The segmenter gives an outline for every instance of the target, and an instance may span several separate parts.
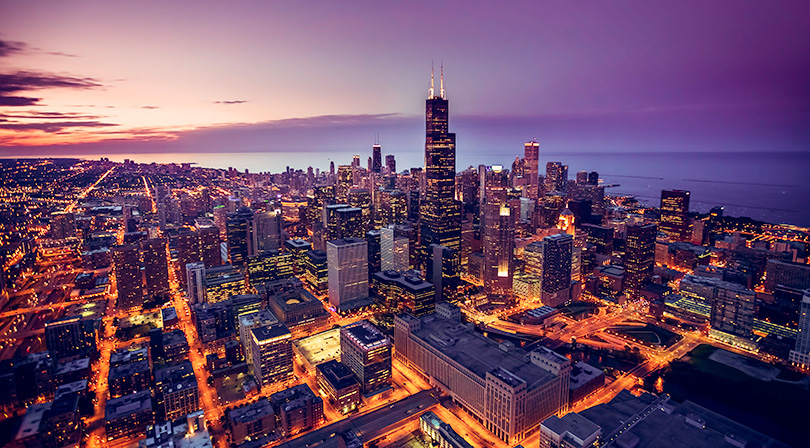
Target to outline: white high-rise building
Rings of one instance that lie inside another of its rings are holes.
[[[205,264],[202,262],[194,262],[185,265],[187,284],[188,300],[190,304],[199,303],[204,303],[206,295],[205,284]]]
[[[381,229],[380,243],[381,271],[393,270],[401,272],[409,269],[409,241],[407,237],[397,235],[395,227],[392,225]]]
[[[810,289],[804,291],[803,299],[800,305],[799,318],[799,323],[795,346],[794,350],[790,350],[789,358],[790,362],[797,364],[805,368],[810,367]]]
[[[330,304],[338,308],[354,300],[369,297],[367,241],[359,238],[346,238],[327,242],[328,287]]]

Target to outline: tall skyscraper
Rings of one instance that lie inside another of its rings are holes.
[[[543,238],[542,301],[545,305],[557,307],[565,304],[569,301],[571,282],[571,269],[573,246],[573,237],[568,234],[556,234]]]
[[[227,223],[227,231],[228,257],[232,265],[240,267],[244,266],[249,256],[255,255],[257,244],[253,211],[248,208],[241,208],[237,212],[228,214]]]
[[[367,255],[367,241],[357,238],[346,238],[327,242],[328,278],[329,303],[339,309],[345,309],[353,301],[369,297],[369,283]]]
[[[380,270],[385,271],[393,270],[394,271],[405,271],[409,269],[409,239],[398,232],[396,225],[391,225],[385,227],[380,230]]]
[[[200,239],[199,243],[200,257],[205,266],[209,268],[215,267],[222,264],[220,233],[218,228],[209,219],[197,219],[196,226]]]
[[[387,169],[390,174],[396,174],[396,162],[394,154],[390,154],[385,156],[386,164]]]
[[[142,305],[143,301],[143,284],[142,275],[140,269],[140,259],[138,246],[134,244],[113,247],[112,254],[113,263],[117,287],[117,301],[118,309],[127,310],[135,308]]]
[[[336,188],[336,200],[341,203],[346,203],[348,199],[348,194],[353,185],[353,170],[351,165],[338,165],[338,174]]]
[[[206,284],[205,267],[204,263],[199,262],[185,264],[185,273],[187,289],[187,295],[189,303],[193,304],[198,303],[204,303],[206,298],[206,293],[205,288]]]
[[[160,238],[146,240],[141,242],[142,257],[144,268],[146,292],[150,298],[167,296],[170,290],[169,285],[168,270],[167,247],[165,239]]]
[[[661,231],[668,235],[673,241],[688,241],[690,237],[688,217],[690,197],[690,192],[682,190],[662,190],[661,194],[660,215],[659,227]]]
[[[656,224],[648,224],[646,225],[631,225],[627,227],[627,239],[625,245],[625,275],[624,279],[625,287],[629,295],[633,298],[637,298],[639,293],[642,288],[650,283],[652,279],[655,260],[655,245],[657,230]]]
[[[381,171],[382,163],[381,148],[381,144],[374,144],[372,148],[372,172],[378,175]]]
[[[177,240],[178,264],[183,270],[187,264],[193,263],[201,261],[200,246],[201,239],[198,231],[195,229],[187,227],[183,227],[179,229]],[[178,275],[180,282],[185,285],[186,280],[184,275]]]
[[[483,248],[485,265],[483,275],[484,289],[491,303],[504,304],[510,301],[512,289],[514,240],[514,228],[515,210],[507,205],[508,173],[499,166],[494,166],[486,171],[486,202],[484,208]]]
[[[461,206],[455,199],[456,156],[455,133],[448,133],[449,103],[446,98],[442,70],[439,94],[435,96],[433,74],[431,72],[431,85],[426,103],[425,188],[425,200],[421,207],[420,233],[421,237],[422,257],[420,266],[427,266],[428,247],[433,244],[442,245],[459,253],[461,240]]]
[[[275,211],[256,211],[254,217],[254,221],[257,245],[256,252],[280,250],[282,241],[282,216],[280,210]]]
[[[560,192],[565,192],[567,188],[568,172],[568,166],[564,165],[560,162],[548,162],[546,167],[545,188],[547,193],[555,191]]]
[[[526,179],[526,192],[525,196],[532,199],[538,199],[539,195],[539,180],[538,176],[539,172],[539,144],[534,141],[525,143],[524,152],[524,176]]]

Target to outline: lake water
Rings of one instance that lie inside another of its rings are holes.
[[[544,153],[541,147],[540,172],[544,171],[546,161],[559,161],[569,166],[569,177],[574,178],[577,170],[598,171],[604,183],[620,185],[606,189],[607,194],[627,194],[636,196],[643,204],[658,205],[661,189],[683,189],[691,191],[691,210],[706,212],[714,206],[723,205],[728,216],[745,216],[769,222],[810,226],[810,153],[548,153]],[[330,160],[337,165],[351,163],[352,153],[332,152],[238,153],[177,153],[110,155],[111,160],[120,161],[127,157],[138,162],[172,163],[193,162],[205,167],[247,169],[251,172],[281,172],[287,167],[305,169],[309,166],[328,170]],[[457,169],[484,164],[501,164],[509,168],[517,155],[522,155],[521,147],[519,151],[503,151],[487,153],[470,153],[459,150]],[[415,150],[405,154],[396,154],[398,171],[423,164],[422,152]],[[370,155],[370,148],[359,152],[363,166]],[[98,155],[85,157],[97,159]]]

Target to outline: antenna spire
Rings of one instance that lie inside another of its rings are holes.
[[[440,97],[445,100],[445,92],[443,76],[443,62],[440,67]]]
[[[429,99],[434,97],[434,72],[433,61],[431,61],[431,75],[430,82],[429,95]]]

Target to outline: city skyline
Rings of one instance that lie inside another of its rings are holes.
[[[808,53],[808,30],[802,25],[810,10],[804,2],[783,2],[779,8],[723,2],[668,6],[631,1],[608,5],[514,5],[510,8],[472,6],[451,2],[433,6],[420,3],[401,8],[353,2],[338,10],[328,5],[318,14],[311,14],[311,5],[254,5],[235,8],[209,4],[197,9],[184,4],[103,5],[89,1],[77,4],[45,7],[34,2],[4,6],[0,52],[4,90],[1,101],[0,153],[8,155],[191,152],[281,152],[366,147],[378,133],[386,150],[397,153],[419,148],[419,105],[414,94],[427,88],[426,72],[431,59],[447,68],[449,98],[456,98],[453,128],[463,137],[458,146],[463,152],[502,151],[535,138],[551,152],[720,151],[807,151],[808,137],[804,126],[809,104],[804,86],[810,67],[794,56]]]

